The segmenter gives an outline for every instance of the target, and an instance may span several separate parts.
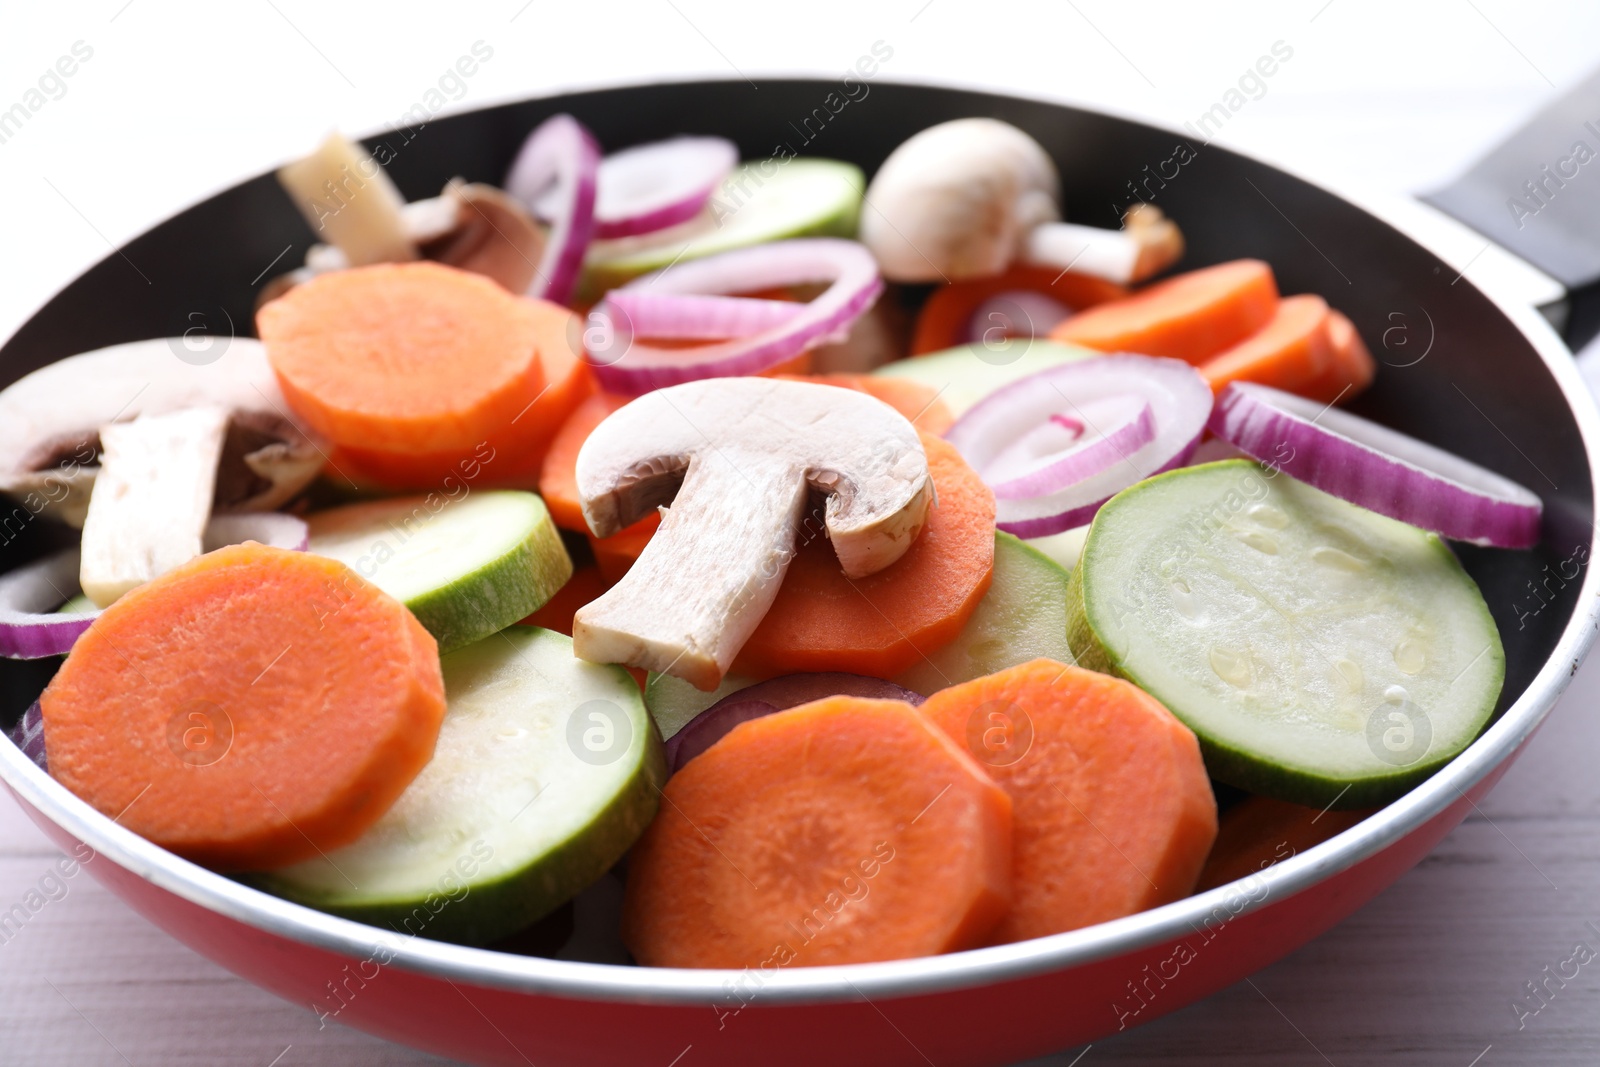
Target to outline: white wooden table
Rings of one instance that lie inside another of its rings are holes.
[[[1399,192],[1441,182],[1546,97],[1600,61],[1600,9],[1588,3],[1521,5],[1505,0],[1255,2],[1219,16],[1207,6],[1079,0],[1075,5],[909,0],[876,6],[821,0],[785,12],[711,0],[636,3],[428,5],[378,18],[304,0],[185,7],[169,0],[98,0],[92,5],[6,5],[0,16],[0,109],[21,97],[33,77],[82,39],[95,54],[17,135],[0,144],[0,203],[13,205],[0,272],[0,333],[8,333],[56,288],[117,244],[188,202],[305,149],[331,124],[357,132],[392,122],[476,39],[496,50],[452,108],[629,77],[840,72],[877,39],[895,48],[885,77],[950,81],[1102,106],[1176,125],[1205,111],[1274,40],[1290,42],[1296,56],[1229,124],[1222,140],[1327,177]],[[1600,1062],[1600,959],[1585,968],[1519,1029],[1514,1003],[1582,940],[1599,951],[1600,867],[1600,658],[1587,664],[1531,748],[1482,807],[1413,872],[1343,925],[1251,980],[1157,1023],[1041,1062],[1094,1064],[1590,1066]],[[158,932],[88,878],[79,877],[0,951],[0,1067],[191,1064],[272,1067],[443,1062],[316,1019],[231,976]],[[0,908],[38,885],[56,855],[8,799],[0,798]]]

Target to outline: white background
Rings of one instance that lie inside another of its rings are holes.
[[[6,336],[57,289],[116,245],[201,197],[307,150],[333,125],[358,134],[393,123],[478,39],[494,49],[452,110],[577,87],[686,78],[841,73],[878,39],[894,49],[879,78],[972,86],[1090,105],[1176,126],[1205,112],[1279,39],[1295,50],[1267,88],[1228,122],[1219,141],[1347,186],[1417,192],[1442,183],[1548,98],[1600,64],[1600,4],[1325,0],[1230,5],[1225,13],[1197,4],[922,0],[785,5],[676,0],[365,5],[256,0],[224,4],[99,0],[93,3],[0,6],[0,111],[14,103],[79,40],[94,54],[1,150],[0,336]],[[1103,1062],[1537,1064],[1600,1062],[1600,963],[1587,971],[1520,1032],[1509,1003],[1542,966],[1567,957],[1587,918],[1600,922],[1600,791],[1593,764],[1600,737],[1592,716],[1600,669],[1589,668],[1491,802],[1395,889],[1321,941],[1213,1001],[1087,1053],[1083,1067]],[[168,940],[84,878],[0,954],[0,1064],[192,1063],[291,1064],[423,1062],[358,1034],[317,1030],[310,1015],[235,981]],[[0,901],[19,897],[49,862],[42,840],[4,800],[0,805]]]

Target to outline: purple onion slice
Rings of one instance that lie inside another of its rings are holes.
[[[1336,497],[1394,519],[1461,541],[1508,548],[1525,548],[1539,542],[1542,499],[1523,486],[1446,451],[1346,411],[1265,386],[1234,382],[1220,395],[1208,428],[1252,457]]]

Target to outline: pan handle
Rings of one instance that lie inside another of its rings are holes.
[[[1490,150],[1452,183],[1421,198],[1547,273],[1567,288],[1570,309],[1563,334],[1574,351],[1600,333],[1600,73],[1599,69],[1569,91],[1550,103]]]

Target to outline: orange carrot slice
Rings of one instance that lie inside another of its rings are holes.
[[[603,593],[611,585],[594,566],[576,568],[568,581],[537,611],[523,619],[520,624],[538,626],[571,636],[573,616],[577,610]]]
[[[1243,259],[1177,275],[1144,288],[1124,299],[1098,305],[1065,320],[1049,334],[1051,339],[1110,352],[1122,351],[1179,358],[1198,364],[1242,341],[1272,320],[1279,298],[1270,267],[1260,260]]]
[[[125,596],[94,621],[40,699],[54,776],[86,802],[147,838],[191,860],[224,870],[264,869],[299,862],[352,842],[383,815],[432,756],[445,706],[436,642],[407,609],[336,560],[247,543],[206,554]]]
[[[546,452],[539,479],[539,490],[554,521],[560,527],[578,532],[589,533],[587,523],[583,516],[576,480],[576,463],[578,454],[587,438],[606,417],[628,402],[631,398],[598,390],[580,403],[555,434]]]
[[[542,338],[537,304],[510,294],[486,277],[424,261],[400,264],[381,264],[323,274],[263,306],[257,314],[258,329],[287,400],[312,426],[340,446],[402,453],[469,452],[483,440],[513,435],[514,420],[538,399],[545,383],[538,356]]]
[[[1194,891],[1199,892],[1248,877],[1314,846],[1373,815],[1373,810],[1323,811],[1256,795],[1239,802],[1222,814],[1215,843],[1198,878]]]
[[[759,678],[804,671],[844,671],[891,679],[959,634],[991,583],[993,565],[995,501],[990,490],[946,441],[923,433],[922,439],[938,498],[919,537],[896,563],[867,578],[852,580],[844,575],[818,520],[809,519],[801,532],[799,551],[790,564],[774,602],[741,651],[733,672]]]
[[[1303,393],[1327,378],[1334,367],[1336,357],[1330,329],[1330,308],[1320,296],[1300,295],[1281,299],[1270,321],[1256,333],[1202,364],[1200,371],[1217,394],[1234,381],[1254,382],[1296,393]]]
[[[1132,914],[1189,895],[1217,833],[1217,809],[1195,735],[1155,699],[1126,681],[1042,658],[935,693],[920,707],[923,714],[976,756],[1014,804],[1013,908],[992,934],[993,943],[1006,943],[1066,931]]]
[[[1370,385],[1376,373],[1376,363],[1351,320],[1336,310],[1331,310],[1329,319],[1328,330],[1334,354],[1334,360],[1327,376],[1307,388],[1304,395],[1327,403],[1348,401]]]
[[[451,452],[416,454],[336,447],[330,458],[335,471],[388,490],[407,491],[454,488],[456,482],[470,482],[474,487],[530,489],[536,487],[545,454],[558,431],[577,406],[595,390],[594,379],[585,362],[573,350],[570,332],[577,320],[567,309],[541,301],[531,301],[539,334],[537,351],[545,385],[531,406],[514,418],[504,433],[493,435],[475,445],[470,458]]]
[[[906,703],[835,696],[741,724],[668,781],[660,813],[630,855],[622,928],[624,942],[644,966],[760,968],[869,962],[937,954],[978,945],[1004,913],[1009,899],[1011,803],[975,762]]]
[[[923,433],[941,436],[954,422],[954,417],[940,398],[938,390],[924,383],[905,378],[882,377],[865,374],[843,373],[808,375],[786,375],[782,377],[851,389],[871,395],[892,407]]]
[[[1001,274],[991,277],[959,281],[942,286],[931,294],[918,316],[910,348],[911,355],[925,354],[968,343],[971,318],[987,300],[1014,289],[1037,292],[1055,299],[1075,312],[1103,303],[1127,297],[1128,290],[1114,283],[1086,275],[1031,266],[1015,266]]]

